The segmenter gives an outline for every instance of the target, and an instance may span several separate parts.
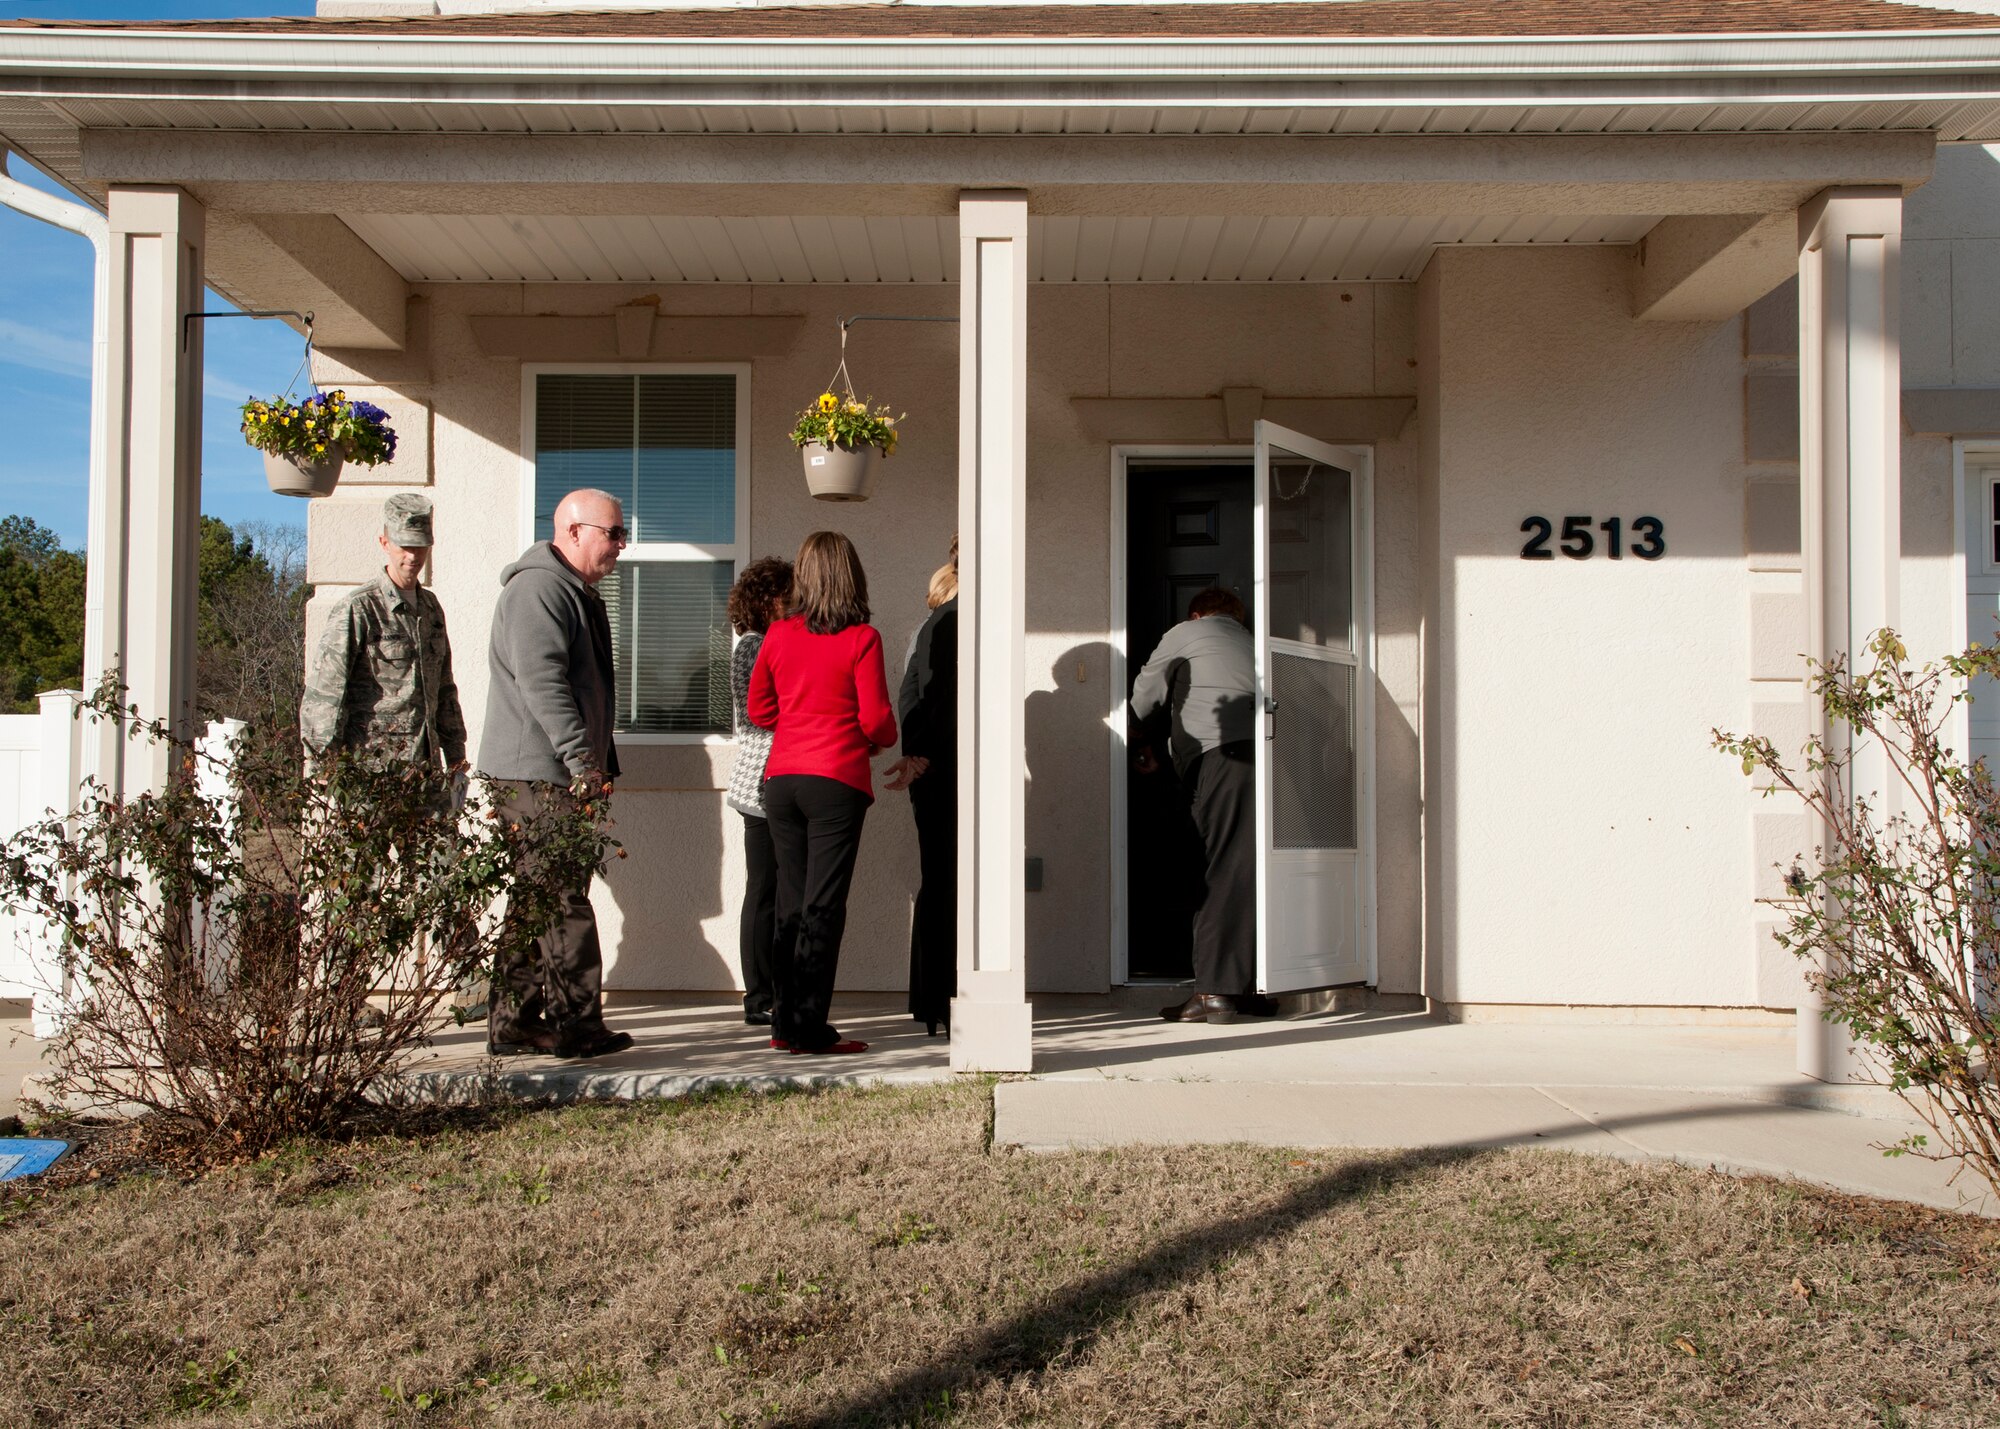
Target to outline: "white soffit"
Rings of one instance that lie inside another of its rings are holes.
[[[939,217],[780,216],[772,217],[425,215],[348,213],[341,218],[407,280],[418,282],[518,282],[933,283],[957,281],[957,220]],[[1039,283],[1412,281],[1440,245],[1636,243],[1659,219],[1653,215],[1466,215],[1404,217],[1189,216],[1185,217],[1030,217],[1029,273]]]
[[[451,101],[258,99],[74,96],[45,101],[78,127],[258,132],[804,134],[909,135],[1264,135],[1714,133],[1934,131],[1943,142],[2000,137],[2000,100],[1987,97],[1768,103],[1608,102],[1532,105],[1404,103],[1302,104],[1268,106],[1121,104],[1100,106],[772,105]]]

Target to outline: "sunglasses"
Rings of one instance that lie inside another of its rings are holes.
[[[630,539],[629,529],[623,525],[607,526],[595,523],[577,521],[571,524],[582,526],[588,526],[604,532],[609,540],[617,544],[628,544]]]

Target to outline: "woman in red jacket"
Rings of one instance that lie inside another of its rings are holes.
[[[827,1021],[846,913],[846,901],[865,815],[873,799],[870,757],[897,740],[897,726],[888,693],[879,634],[871,627],[865,574],[849,539],[825,530],[806,537],[794,566],[789,618],[772,624],[756,657],[746,709],[751,722],[774,732],[762,792],[778,868],[773,975],[775,999],[772,1047],[801,1053],[860,1052],[868,1044],[845,1039]]]

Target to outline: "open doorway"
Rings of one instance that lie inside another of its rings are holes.
[[[1126,464],[1125,648],[1127,653],[1127,687],[1168,629],[1186,618],[1189,598],[1212,584],[1231,589],[1249,606],[1252,599],[1252,462],[1244,457],[1132,458]],[[1125,878],[1126,980],[1135,982],[1184,980],[1192,976],[1192,919],[1204,886],[1204,855],[1182,786],[1166,761],[1154,775],[1128,774],[1125,783]]]
[[[1114,704],[1112,953],[1116,977],[1126,983],[1177,981],[1192,977],[1192,924],[1205,890],[1205,862],[1186,796],[1168,768],[1149,776],[1134,767],[1124,712],[1131,684],[1166,631],[1185,618],[1190,597],[1211,584],[1235,591],[1247,609],[1256,658],[1260,738],[1256,739],[1257,991],[1271,993],[1374,982],[1372,451],[1362,446],[1337,446],[1260,420],[1253,448],[1180,453],[1124,449],[1115,453],[1113,517],[1123,523],[1111,585],[1121,680]]]

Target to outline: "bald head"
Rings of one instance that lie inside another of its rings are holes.
[[[553,546],[587,583],[594,585],[614,570],[619,553],[627,541],[621,503],[612,495],[597,489],[581,489],[568,493],[559,503],[554,517]]]

